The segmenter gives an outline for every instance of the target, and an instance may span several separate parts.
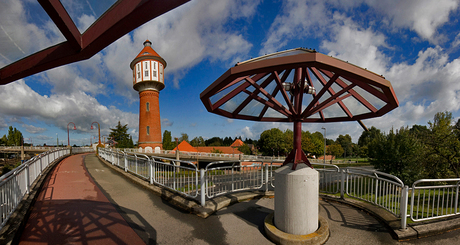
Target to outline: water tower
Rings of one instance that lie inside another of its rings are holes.
[[[141,51],[130,64],[130,67],[133,71],[133,88],[139,92],[140,103],[139,116],[139,147],[148,151],[154,149],[157,151],[162,149],[160,112],[159,107],[159,92],[165,87],[164,82],[164,69],[166,66],[166,61],[157,53],[152,49],[150,40],[147,40],[143,43],[144,47]]]

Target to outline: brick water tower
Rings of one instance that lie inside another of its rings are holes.
[[[133,88],[139,92],[140,101],[139,118],[139,148],[145,149],[147,151],[158,150],[162,149],[160,112],[159,107],[159,92],[165,87],[164,82],[164,69],[166,66],[166,61],[152,49],[150,40],[146,40],[144,43],[144,47],[141,51],[130,64],[130,66],[133,71]]]

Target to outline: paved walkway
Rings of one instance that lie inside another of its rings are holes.
[[[87,171],[85,174],[81,155],[70,157],[58,166],[49,179],[49,184],[45,187],[38,200],[23,234],[23,242],[56,244],[106,244],[110,243],[123,244],[136,244],[140,239],[147,244],[273,244],[266,238],[263,228],[264,218],[274,210],[274,200],[269,198],[255,199],[226,207],[205,219],[192,214],[180,211],[150,191],[140,187],[99,161],[94,154],[89,154],[84,160]],[[379,223],[376,219],[364,212],[346,205],[334,202],[320,201],[320,215],[328,219],[331,234],[326,245],[345,244],[458,244],[459,230],[432,237],[405,242],[397,242],[390,235],[385,226]],[[69,186],[61,191],[61,185]],[[52,240],[54,235],[60,240]],[[107,198],[112,204],[107,203]]]
[[[20,244],[144,244],[143,240],[138,236],[118,212],[96,185],[86,170],[83,160],[85,155],[74,155],[60,162],[47,178],[43,187],[33,208],[21,237]]]

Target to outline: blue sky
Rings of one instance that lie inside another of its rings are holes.
[[[56,133],[60,142],[67,143],[67,123],[74,122],[78,129],[70,131],[71,144],[88,144],[98,132],[90,129],[91,122],[98,121],[101,126],[101,135],[107,135],[117,123],[128,124],[130,134],[137,140],[139,100],[137,92],[132,87],[132,72],[128,65],[143,47],[142,43],[148,38],[152,43],[152,47],[167,61],[165,87],[160,93],[160,111],[163,131],[168,129],[175,138],[186,132],[190,139],[199,136],[205,138],[230,136],[257,139],[264,130],[277,127],[283,130],[292,129],[292,124],[233,120],[207,112],[199,98],[200,93],[235,63],[265,54],[298,47],[312,48],[383,75],[391,82],[401,106],[383,117],[362,121],[368,127],[374,126],[385,131],[415,124],[427,125],[437,111],[452,111],[456,121],[460,116],[460,0],[432,1],[428,0],[386,1],[365,0],[347,1],[332,0],[312,1],[196,0],[185,4],[145,24],[121,38],[88,60],[52,69],[0,87],[0,136],[6,134],[9,125],[23,132],[26,142],[37,144],[56,144]],[[34,52],[65,40],[37,2],[28,0],[2,0],[0,4],[0,68]],[[81,33],[115,1],[62,1]],[[363,130],[355,121],[346,123],[304,124],[303,130],[322,132],[321,127],[327,127],[327,138],[335,139],[340,134],[350,134],[356,143]]]

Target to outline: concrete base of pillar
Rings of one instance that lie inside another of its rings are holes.
[[[296,235],[306,235],[315,232],[318,228],[318,222],[319,186],[319,175],[317,171],[304,164],[298,164],[296,170],[292,170],[293,162],[276,170],[275,175],[275,199],[274,222],[276,227],[280,230],[289,234]]]
[[[276,228],[273,221],[274,214],[272,213],[265,218],[264,227],[266,234],[270,240],[276,244],[291,245],[289,244],[302,245],[311,245],[324,244],[328,240],[329,234],[329,226],[327,220],[323,217],[319,215],[318,224],[318,229],[314,232],[307,235],[295,235],[286,233]]]

